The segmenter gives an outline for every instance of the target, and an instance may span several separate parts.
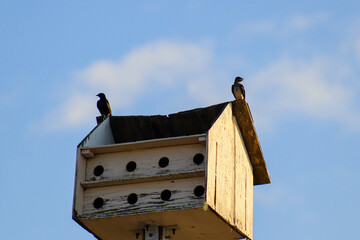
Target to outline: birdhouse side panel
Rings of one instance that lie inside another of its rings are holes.
[[[207,154],[208,156],[208,166],[206,174],[207,178],[207,191],[206,200],[208,205],[213,209],[230,224],[237,228],[238,230],[249,238],[252,238],[252,204],[253,179],[252,166],[240,131],[236,119],[233,115],[231,105],[228,105],[209,131],[208,136]]]
[[[235,187],[234,157],[235,153],[234,138],[234,130],[231,105],[228,105],[210,129],[208,135],[208,158],[207,181],[207,203],[212,208],[228,222],[232,225],[235,225],[234,217],[235,191],[234,193]]]
[[[235,224],[238,229],[245,234],[251,239],[252,237],[253,208],[253,177],[252,166],[238,125],[236,124],[236,120],[234,117],[235,135],[235,196],[235,207],[234,211],[235,219]]]
[[[76,163],[75,182],[74,192],[73,203],[73,218],[77,218],[77,216],[82,214],[83,208],[83,192],[84,190],[82,186],[81,187],[81,182],[85,181],[85,173],[84,169],[86,168],[86,159],[81,155],[81,151],[79,147],[77,150],[77,159]]]

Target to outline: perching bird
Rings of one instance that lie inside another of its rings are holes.
[[[104,93],[99,93],[99,94],[95,96],[97,96],[101,99],[97,101],[97,107],[99,111],[103,117],[104,118],[108,116],[112,116],[112,113],[110,105]]]
[[[235,78],[234,83],[232,86],[232,92],[236,100],[240,100],[241,99],[245,100],[245,91],[244,87],[241,83],[241,80],[242,82],[243,78],[239,77],[239,76]]]

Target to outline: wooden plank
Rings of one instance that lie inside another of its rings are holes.
[[[245,214],[246,209],[245,198],[245,163],[244,152],[246,155],[246,151],[242,145],[241,138],[241,133],[236,124],[235,131],[235,141],[234,143],[236,147],[235,157],[234,161],[235,161],[235,203],[234,211],[235,219],[235,224],[240,231],[245,232]]]
[[[86,162],[85,158],[81,155],[81,151],[78,147],[77,152],[77,157],[75,173],[75,184],[74,188],[73,205],[73,219],[77,219],[80,214],[81,216],[83,209],[83,194],[84,190],[82,186],[81,187],[81,182],[85,180],[85,174]]]
[[[81,150],[81,155],[86,158],[90,158],[94,157],[94,153],[89,149],[85,149]]]
[[[233,144],[234,140],[234,128],[232,120],[232,114],[231,105],[228,105],[210,129],[208,134],[208,153],[207,186],[207,203],[227,221],[231,224],[234,224],[234,176],[234,148]]]
[[[254,185],[266,184],[271,182],[261,148],[254,126],[253,121],[249,107],[245,100],[237,100],[232,102],[233,109],[233,113],[238,123],[241,133],[243,137],[246,148],[253,168],[254,174]]]
[[[216,211],[219,212],[222,217],[227,220],[230,224],[234,225],[234,160],[234,150],[233,143],[234,141],[233,128],[231,106],[229,105],[223,112],[216,123],[219,127],[218,130],[218,158],[216,182]]]
[[[205,171],[203,170],[201,171],[187,172],[183,173],[173,174],[161,175],[149,177],[145,177],[121,179],[117,179],[106,181],[101,180],[97,181],[85,181],[80,184],[85,188],[93,188],[111,186],[122,185],[138,183],[143,183],[147,182],[156,181],[170,180],[187,178],[200,177],[205,177]]]
[[[95,154],[111,153],[115,152],[128,151],[143,149],[155,148],[162,147],[173,146],[193,144],[201,143],[205,144],[204,139],[205,141],[206,134],[196,134],[196,135],[176,137],[157,139],[147,140],[134,142],[122,143],[118,144],[104,145],[87,147],[83,147],[80,149],[87,149],[91,150]]]
[[[247,235],[251,240],[252,236],[252,229],[253,221],[252,217],[253,213],[253,197],[252,199],[253,191],[253,174],[251,162],[247,152],[243,137],[241,133],[240,129],[236,123],[235,117],[233,120],[235,128],[235,144],[236,148],[235,163],[236,180],[235,181],[235,224],[239,230]]]
[[[217,151],[217,142],[215,137],[213,137],[213,133],[210,129],[207,136],[207,143],[206,147],[207,157],[206,178],[206,203],[215,210],[215,197],[216,191],[215,187],[216,185],[215,181],[216,177],[216,173]]]
[[[100,218],[153,212],[174,210],[179,209],[184,209],[200,207],[203,205],[205,198],[205,194],[199,197],[194,195],[194,190],[197,186],[201,186],[205,187],[205,179],[201,177],[199,178],[191,178],[161,181],[127,185],[121,185],[109,187],[92,188],[88,189],[84,192],[84,204],[82,218]],[[161,197],[161,195],[164,190],[168,190],[172,193],[169,201],[164,201]],[[135,194],[139,197],[135,204],[131,204],[127,201],[130,194]],[[94,208],[94,201],[98,198],[102,198],[104,202],[103,206],[99,208]]]
[[[246,218],[245,233],[251,238],[252,238],[253,232],[253,178],[253,173],[251,164],[247,161],[246,168],[246,182],[245,180],[246,186]]]
[[[146,181],[146,178],[153,179],[157,177],[164,177],[167,175],[174,175],[206,171],[205,170],[207,160],[206,153],[206,147],[202,144],[194,144],[190,145],[184,145],[136,150],[138,151],[125,151],[103,154],[96,154],[92,159],[87,159],[86,174],[86,182],[97,182],[131,181],[131,179],[139,179],[140,182]],[[199,164],[194,163],[193,158],[199,154],[203,156],[203,162]],[[158,164],[163,158],[167,158],[168,162],[168,166],[162,167]],[[103,172],[98,176],[96,176],[96,168],[103,167]],[[131,164],[136,165],[133,171],[129,171],[128,166]]]

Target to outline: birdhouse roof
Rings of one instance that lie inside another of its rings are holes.
[[[140,141],[154,139],[167,138],[192,135],[206,133],[223,110],[228,103],[219,104],[204,108],[200,108],[168,115],[138,116],[112,116],[110,119],[110,123],[112,130],[115,143],[122,143]]]
[[[225,108],[231,103],[233,112],[240,130],[251,162],[253,167],[254,177],[254,185],[270,183],[270,179],[259,141],[258,140],[250,110],[245,100],[237,100],[232,102],[226,102],[207,107],[184,111],[168,115],[134,116],[110,116],[109,120],[114,143],[119,144],[157,139],[169,138],[196,135],[199,134],[206,134],[213,124],[222,113]],[[98,127],[103,120],[102,117],[97,117]],[[81,146],[91,133],[78,145]]]

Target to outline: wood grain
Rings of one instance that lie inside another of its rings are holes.
[[[101,154],[96,154],[94,158],[87,159],[86,172],[86,182],[90,187],[92,181],[95,183],[106,182],[110,182],[112,181],[121,183],[122,181],[130,184],[132,180],[141,179],[146,182],[148,177],[148,181],[154,181],[158,178],[164,177],[170,175],[180,175],[188,173],[197,173],[197,175],[204,175],[206,163],[206,149],[204,144],[192,144],[190,145],[185,145],[147,149],[143,149],[136,151],[124,151],[115,153]],[[199,153],[204,154],[204,162],[198,165],[193,162],[193,157]],[[169,160],[169,165],[163,168],[159,166],[159,160],[166,156]],[[94,176],[94,169],[98,166],[103,166],[104,172],[99,176]],[[131,172],[127,171],[126,167],[129,162],[133,162],[136,163],[136,169]]]
[[[152,182],[137,184],[123,185],[108,187],[95,188],[87,189],[84,193],[84,209],[81,218],[98,218],[118,216],[163,211],[201,207],[203,204],[205,199],[205,195],[197,198],[194,194],[194,188],[200,185],[205,187],[205,179],[201,177],[202,178],[182,179]],[[161,192],[167,189],[171,191],[171,197],[169,201],[165,201],[161,199]],[[103,207],[96,209],[93,205],[93,203],[96,198],[103,198],[105,203]],[[133,193],[137,194],[139,200],[134,204],[129,204],[127,200],[128,196]]]
[[[253,175],[251,163],[244,142],[241,132],[238,126],[237,121],[232,111],[232,106],[229,104],[222,113],[209,131],[207,148],[208,156],[208,162],[206,174],[207,178],[207,193],[206,202],[212,208],[223,218],[230,224],[234,226],[245,235],[249,238],[252,238],[252,204],[253,180]]]
[[[270,178],[264,158],[261,148],[260,143],[257,136],[253,121],[249,107],[245,100],[238,100],[232,102],[233,109],[233,113],[236,118],[239,128],[243,137],[244,143],[246,147],[253,169],[254,177],[254,185],[266,184],[271,182]]]

